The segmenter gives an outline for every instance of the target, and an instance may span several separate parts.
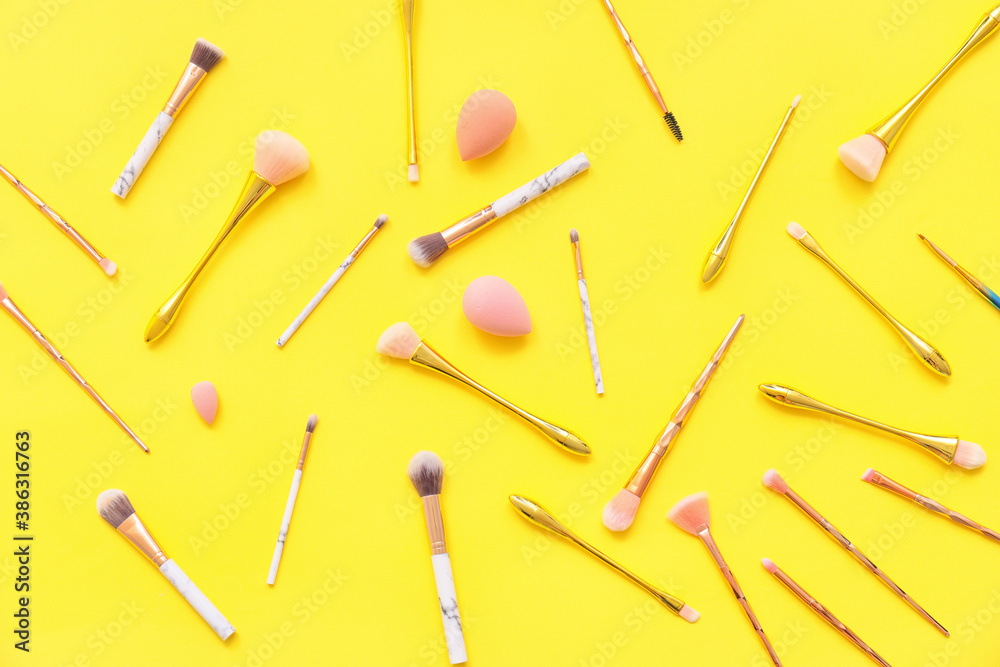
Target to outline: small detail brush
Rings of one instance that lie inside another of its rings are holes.
[[[650,483],[661,461],[665,457],[708,384],[743,323],[746,316],[741,314],[729,331],[696,381],[675,411],[645,458],[635,470],[626,486],[605,506],[602,517],[604,525],[609,529],[615,531],[623,531],[630,527],[634,520],[643,494]]]
[[[553,515],[535,501],[519,495],[510,495],[509,499],[522,517],[572,542],[614,569],[651,595],[668,609],[690,623],[694,623],[699,620],[701,614],[678,598],[658,589],[642,579],[582,539],[557,520]]]
[[[577,229],[571,229],[570,238],[573,248],[576,267],[577,279],[583,313],[584,321],[595,384],[596,394],[604,395],[604,386],[591,309],[588,290],[583,268],[579,236]]]
[[[458,664],[467,662],[467,655],[450,558],[446,546],[440,502],[444,472],[443,462],[437,454],[429,451],[420,451],[411,458],[407,473],[418,494],[422,499],[432,554],[432,563],[450,664]]]
[[[792,388],[776,384],[761,384],[758,388],[768,398],[778,403],[793,407],[811,410],[844,418],[899,436],[915,443],[947,463],[954,463],[962,468],[971,469],[978,468],[985,464],[987,457],[985,450],[978,444],[952,437],[926,435],[908,431],[884,424],[840,409],[825,403]]]
[[[790,222],[787,226],[787,232],[804,247],[824,262],[873,307],[893,328],[916,355],[934,372],[947,376],[951,375],[950,366],[943,356],[930,344],[902,324],[887,311],[857,283],[831,258],[808,232],[796,222]]]
[[[27,199],[33,204],[61,231],[82,249],[92,259],[100,266],[107,276],[113,276],[117,270],[116,264],[111,260],[105,257],[95,248],[76,230],[64,219],[44,202],[9,171],[0,164],[0,174]]]
[[[177,564],[167,556],[139,517],[125,493],[117,489],[107,489],[99,494],[96,502],[99,515],[153,562],[164,576],[220,637],[224,641],[235,632],[234,627],[191,580]]]
[[[927,246],[960,275],[982,296],[992,305],[1000,311],[1000,297],[992,290],[970,272],[965,269],[956,262],[938,246],[922,235],[918,234],[918,236]]]
[[[138,436],[114,411],[92,386],[91,387],[76,370],[48,340],[16,305],[10,297],[7,291],[0,284],[0,304],[32,337],[70,377],[74,379],[80,386],[108,415],[144,452],[149,453],[149,449]]]
[[[720,273],[726,262],[734,239],[737,227],[759,182],[781,139],[801,99],[801,95],[796,95],[786,112],[780,125],[731,221],[709,254],[703,267],[702,281],[707,284]]]
[[[613,6],[610,0],[604,0],[605,5],[640,73],[662,113],[663,117],[677,141],[683,141],[683,136],[674,115],[668,110],[661,93],[652,75]]]
[[[139,145],[113,186],[111,192],[124,200],[172,124],[176,117],[205,77],[226,55],[220,48],[200,37],[196,42],[187,66],[168,100],[141,141]]]
[[[710,530],[710,512],[706,492],[699,492],[686,497],[677,502],[667,514],[667,518],[683,530],[701,539],[723,574],[774,664],[778,667],[782,664],[758,620],[735,577],[720,552]]]
[[[1000,23],[1000,4],[984,15],[967,40],[945,65],[919,92],[902,106],[864,134],[840,146],[837,152],[844,165],[858,177],[869,182],[874,181],[888,152],[893,148],[901,132],[916,110],[931,91],[955,65],[983,40],[994,32]]]
[[[219,233],[209,248],[189,275],[181,285],[154,314],[147,325],[144,338],[147,343],[154,341],[163,335],[173,323],[191,288],[209,261],[243,219],[265,199],[273,193],[277,186],[302,174],[309,169],[309,155],[303,145],[292,136],[284,132],[267,130],[258,135],[255,144],[254,168],[248,175],[237,202]]]
[[[457,380],[478,391],[520,417],[540,431],[544,435],[574,454],[587,455],[591,453],[590,447],[578,436],[568,430],[550,423],[535,416],[512,404],[468,377],[442,357],[417,335],[412,326],[405,322],[400,322],[389,327],[378,340],[376,347],[377,352],[400,359],[408,360],[413,364],[425,367]]]
[[[304,437],[286,504],[266,583],[270,585],[275,583],[278,569],[282,556],[284,544],[286,540],[300,485],[304,466],[311,439],[318,420],[317,415],[313,414],[308,418]]]
[[[413,28],[415,0],[402,0],[401,15],[404,33],[404,43],[406,54],[408,106],[407,105],[408,125],[408,181],[414,183],[419,182],[419,170],[417,162],[417,146],[415,124],[414,84],[413,69]]]
[[[1000,541],[1000,533],[984,526],[955,511],[951,510],[935,500],[919,494],[878,472],[870,468],[862,475],[862,480],[871,484],[891,491],[933,512],[943,515],[958,524],[979,532],[992,540]]]
[[[762,559],[762,564],[767,571],[772,574],[780,581],[802,601],[841,634],[854,644],[874,661],[884,667],[892,666],[863,641],[848,627],[800,586],[796,582],[769,559]]]
[[[373,226],[347,257],[340,265],[279,338],[276,343],[278,347],[283,347],[323,299],[346,272],[376,234],[387,221],[388,217],[383,214],[378,217]]]
[[[842,547],[850,553],[867,569],[874,574],[923,618],[946,636],[950,636],[948,631],[900,588],[863,553],[856,547],[831,523],[792,489],[776,470],[772,469],[766,472],[763,477],[763,484],[768,488],[786,497],[835,540]]]
[[[427,268],[449,249],[496,220],[510,213],[589,168],[590,162],[582,152],[504,196],[441,232],[425,235],[411,241],[408,246],[408,255],[417,265]]]

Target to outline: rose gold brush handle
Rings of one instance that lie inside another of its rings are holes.
[[[612,4],[609,0],[604,0],[604,3],[614,23],[625,43],[638,69],[646,84],[663,114],[670,113],[664,101],[661,93],[651,73]]]

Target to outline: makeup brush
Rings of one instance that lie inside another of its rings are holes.
[[[950,366],[941,354],[929,343],[922,339],[896,319],[857,283],[831,258],[808,232],[796,222],[790,222],[785,230],[804,247],[824,262],[873,307],[893,328],[916,355],[922,361],[932,370],[942,375],[951,376]]]
[[[643,494],[650,483],[661,461],[669,451],[673,443],[701,396],[744,321],[745,317],[741,314],[729,331],[696,381],[672,415],[667,425],[660,434],[644,460],[638,466],[627,483],[604,508],[602,517],[604,525],[609,529],[615,531],[623,531],[630,527],[634,520]]]
[[[9,313],[17,323],[21,325],[67,374],[74,379],[87,394],[91,397],[126,434],[136,442],[144,452],[149,453],[149,449],[142,441],[114,411],[92,386],[91,387],[76,370],[48,340],[16,305],[10,297],[7,291],[0,284],[0,306]]]
[[[933,512],[943,515],[958,524],[979,532],[992,540],[1000,541],[1000,533],[984,526],[955,511],[951,510],[935,500],[917,493],[897,482],[870,468],[862,475],[862,480],[871,484],[891,491]]]
[[[698,492],[682,499],[675,504],[667,514],[667,518],[676,525],[687,532],[700,538],[705,545],[726,579],[774,664],[780,667],[782,664],[758,620],[735,577],[720,552],[710,530],[710,512],[706,492]]]
[[[702,281],[707,284],[720,273],[726,262],[734,239],[737,226],[741,219],[756,188],[801,99],[801,95],[796,95],[786,112],[776,133],[731,221],[709,254],[703,267]]]
[[[662,95],[649,70],[612,4],[609,0],[604,0],[605,5],[628,50],[634,61],[639,72],[643,78],[653,97],[663,114],[663,118],[667,123],[672,133],[678,141],[682,141],[683,137],[678,124],[674,116],[668,109],[663,99]]]
[[[413,183],[419,182],[419,171],[417,161],[417,147],[415,127],[415,115],[413,69],[413,31],[414,9],[415,0],[402,0],[401,15],[404,33],[404,43],[406,54],[408,106],[407,105],[409,143],[408,150],[408,180]]]
[[[408,246],[408,254],[417,265],[427,268],[450,248],[496,220],[510,213],[589,168],[590,162],[582,152],[504,196],[441,232],[422,236],[411,241]]]
[[[958,264],[946,253],[939,247],[922,235],[918,234],[919,238],[936,254],[950,266],[960,275],[982,296],[992,305],[1000,311],[1000,297],[981,281],[968,271]]]
[[[978,444],[953,437],[925,435],[897,428],[845,411],[825,403],[792,388],[776,384],[761,384],[758,388],[766,396],[773,401],[792,407],[807,409],[848,419],[901,437],[915,443],[947,463],[954,463],[962,468],[971,469],[978,468],[985,464],[987,457],[985,450]]]
[[[668,609],[690,623],[699,621],[700,613],[686,604],[682,600],[651,585],[582,539],[557,520],[553,515],[535,501],[519,495],[510,495],[509,499],[522,517],[572,542],[623,575],[651,595]]]
[[[220,637],[224,641],[235,632],[234,627],[191,580],[177,564],[167,556],[139,517],[125,493],[117,489],[107,489],[99,494],[96,502],[98,514],[154,563],[164,576]]]
[[[95,248],[76,230],[64,219],[44,202],[2,165],[0,165],[0,174],[16,189],[35,206],[61,231],[82,249],[92,259],[100,266],[107,276],[113,276],[117,270],[116,264],[111,260],[105,257]]]
[[[266,583],[271,585],[275,583],[277,572],[281,559],[290,523],[294,509],[303,472],[304,465],[312,436],[318,420],[317,415],[313,414],[308,418],[304,437],[286,504]]]
[[[591,453],[590,447],[578,436],[568,430],[550,423],[535,416],[512,404],[471,379],[443,358],[424,341],[418,335],[408,323],[400,322],[389,327],[379,338],[376,347],[377,352],[400,359],[408,360],[413,364],[425,367],[452,378],[478,391],[520,417],[563,448],[575,454],[586,455]]]
[[[577,279],[584,319],[585,328],[587,336],[590,356],[595,384],[596,394],[604,395],[604,386],[591,309],[588,290],[584,273],[579,239],[579,235],[576,229],[571,229],[570,238],[573,248],[576,267]]]
[[[915,95],[902,106],[864,134],[840,146],[838,150],[839,157],[845,166],[861,179],[870,182],[874,181],[888,152],[893,148],[900,134],[916,110],[931,91],[954,66],[982,41],[994,32],[1000,23],[1000,4],[984,15],[967,40],[938,73]]]
[[[803,602],[840,633],[859,648],[873,660],[884,667],[892,666],[880,656],[832,613],[814,598],[769,559],[765,558],[761,561],[765,569],[779,580]]]
[[[340,265],[279,338],[276,343],[278,347],[283,347],[302,324],[351,266],[375,235],[389,218],[383,214],[377,218],[372,228],[363,238]]]
[[[420,451],[411,458],[407,471],[409,477],[418,494],[422,499],[432,554],[431,558],[450,664],[459,664],[467,661],[467,656],[450,558],[446,547],[440,501],[444,472],[443,462],[437,454],[429,451]]]
[[[267,130],[258,135],[255,144],[254,169],[248,175],[237,202],[215,240],[189,275],[181,285],[150,319],[144,337],[147,343],[154,341],[164,334],[173,323],[191,288],[209,261],[241,221],[265,199],[273,193],[277,186],[302,174],[309,169],[309,155],[303,145],[292,136],[284,132]]]
[[[792,489],[776,470],[770,469],[763,475],[763,484],[768,488],[786,497],[832,537],[838,544],[850,553],[867,569],[875,575],[922,617],[946,636],[949,636],[949,632],[901,589],[863,553],[856,547],[832,524]]]
[[[172,124],[175,118],[196,90],[208,72],[216,66],[225,56],[223,51],[203,38],[198,38],[187,65],[167,102],[157,116],[113,186],[111,192],[121,198],[125,198]]]

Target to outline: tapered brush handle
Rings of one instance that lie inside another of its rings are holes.
[[[235,632],[234,627],[191,580],[186,574],[172,559],[168,559],[159,567],[159,571],[178,591],[219,636],[224,641]]]
[[[940,503],[932,499],[918,495],[914,499],[915,502],[932,511],[943,515],[958,524],[974,530],[995,541],[1000,541],[1000,533],[980,524],[965,516],[946,507]]]
[[[348,256],[307,304],[295,319],[281,335],[276,343],[278,347],[283,347],[291,337],[310,315],[338,281],[343,276],[353,263],[356,256],[352,254]]]
[[[457,595],[449,555],[445,553],[432,555],[432,563],[449,659],[451,664],[459,664],[467,661],[467,656],[462,625],[457,600]]]
[[[510,213],[589,168],[591,164],[585,154],[581,152],[573,157],[493,202],[492,208],[498,219]]]
[[[408,141],[408,164],[417,164],[417,150],[415,124],[414,83],[413,76],[413,34],[414,0],[403,0],[401,14],[403,25],[407,75],[407,103]]]
[[[111,189],[112,193],[123,199],[127,196],[134,184],[172,124],[174,119],[170,114],[160,111]]]
[[[301,469],[296,469],[294,473],[281,524],[267,579],[267,584],[272,585],[275,583],[278,569],[294,509],[301,480],[303,474]]]

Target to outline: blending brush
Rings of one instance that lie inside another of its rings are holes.
[[[604,0],[605,5],[640,73],[661,111],[663,116],[675,138],[679,141],[683,141],[683,136],[674,115],[670,112],[665,103],[661,93],[651,73],[612,4],[610,0]]]
[[[234,627],[191,580],[177,564],[165,554],[137,514],[125,493],[117,489],[107,489],[99,494],[96,502],[99,515],[120,533],[157,566],[160,572],[178,591],[218,635],[224,641],[235,632]]]
[[[604,395],[604,386],[591,309],[588,290],[583,268],[579,236],[577,229],[571,229],[570,238],[574,253],[578,285],[583,313],[584,321],[595,384],[596,394]]]
[[[241,221],[265,199],[273,193],[277,186],[304,173],[309,167],[309,155],[303,145],[292,136],[284,132],[267,130],[258,135],[255,144],[254,168],[248,175],[237,202],[216,238],[198,263],[181,285],[150,319],[144,337],[147,343],[154,341],[164,334],[173,323],[191,288],[209,261]]]
[[[951,510],[935,500],[919,494],[878,472],[870,468],[862,475],[862,480],[871,484],[891,491],[933,512],[943,515],[958,524],[979,532],[992,540],[1000,541],[1000,533],[984,526],[955,511]]]
[[[522,517],[572,542],[614,569],[651,595],[671,611],[690,623],[694,623],[699,620],[701,614],[678,598],[658,589],[642,579],[582,539],[557,520],[553,515],[535,501],[522,496],[510,495],[509,499]]]
[[[1000,311],[1000,297],[992,290],[972,274],[961,266],[939,247],[921,234],[917,235],[928,247],[960,275],[982,296],[992,305]]]
[[[778,403],[793,407],[811,410],[844,418],[899,436],[915,443],[947,463],[954,463],[962,468],[971,469],[978,468],[985,464],[987,457],[985,450],[979,445],[973,442],[962,440],[957,437],[935,436],[916,433],[891,426],[845,411],[825,403],[792,388],[776,384],[760,384],[758,388],[768,398]]]
[[[839,156],[844,165],[858,177],[869,182],[874,181],[888,152],[893,148],[900,134],[916,110],[931,91],[955,65],[983,40],[994,32],[1000,23],[1000,4],[985,14],[968,39],[937,74],[915,95],[902,106],[864,134],[841,145],[838,150]]]
[[[149,449],[138,436],[115,412],[93,387],[89,385],[77,371],[47,339],[17,306],[10,297],[7,291],[0,284],[0,305],[14,318],[69,376],[73,378],[87,393],[144,452],[149,453]]]
[[[916,355],[932,370],[942,375],[951,376],[950,366],[941,353],[936,350],[932,345],[922,339],[896,319],[842,269],[823,249],[818,243],[802,226],[795,222],[790,222],[785,230],[801,245],[823,261],[874,308],[892,327]]]
[[[444,472],[443,462],[437,454],[429,451],[420,451],[411,458],[407,471],[409,477],[418,494],[422,499],[432,554],[431,558],[450,664],[459,664],[468,661],[450,558],[446,547],[440,501]]]
[[[710,512],[706,492],[698,492],[682,499],[675,504],[667,514],[667,518],[676,525],[687,532],[700,538],[705,545],[726,579],[774,664],[780,667],[782,664],[737,581],[720,552],[710,530]]]
[[[275,583],[277,572],[282,556],[284,544],[286,540],[303,473],[303,469],[312,436],[318,421],[317,415],[313,414],[307,420],[306,430],[288,496],[282,520],[267,579],[267,584],[271,585]]]
[[[389,220],[385,214],[378,216],[373,226],[347,257],[339,266],[311,300],[307,304],[276,342],[278,347],[283,347],[323,299],[346,272],[384,224]]]
[[[582,152],[497,200],[441,232],[425,235],[411,241],[408,246],[408,254],[417,265],[427,268],[449,249],[496,220],[510,213],[589,168],[590,162]]]
[[[64,219],[44,202],[9,171],[0,164],[0,174],[27,199],[39,209],[59,229],[90,256],[101,268],[108,277],[113,276],[117,270],[116,264],[111,260],[105,257]]]
[[[780,581],[802,601],[841,634],[853,643],[873,660],[884,667],[892,666],[886,661],[834,615],[769,559],[765,558],[762,562],[763,567]]]
[[[923,618],[946,636],[950,636],[948,631],[900,588],[863,553],[855,546],[831,523],[792,489],[776,470],[770,469],[763,476],[763,484],[768,488],[786,497],[809,517],[813,521],[830,535],[838,544],[850,553],[867,569],[874,574]]]
[[[578,436],[568,430],[550,423],[535,416],[512,404],[471,379],[442,357],[425,342],[407,322],[400,322],[391,326],[382,334],[377,343],[376,350],[382,354],[409,361],[414,364],[428,368],[459,381],[476,390],[522,418],[560,446],[575,454],[586,455],[591,453],[590,447]]]
[[[124,200],[172,124],[175,118],[196,90],[208,72],[216,66],[224,57],[224,52],[216,46],[200,37],[196,42],[187,66],[167,102],[159,113],[111,189],[112,193]]]
[[[645,458],[635,470],[625,487],[605,506],[602,517],[604,525],[609,529],[615,531],[623,531],[630,527],[636,515],[642,496],[654,476],[659,464],[669,451],[673,443],[704,391],[744,321],[745,316],[741,314],[729,331],[696,381],[675,411]]]
[[[407,112],[408,120],[408,180],[413,183],[419,182],[419,170],[417,162],[417,146],[415,124],[414,84],[413,75],[413,28],[415,0],[402,0],[401,15],[403,26],[407,73],[406,72],[408,100]]]
[[[726,263],[735,235],[737,227],[759,182],[783,135],[801,99],[801,95],[796,95],[786,112],[780,125],[731,221],[709,254],[703,267],[702,281],[707,284],[720,273]]]

